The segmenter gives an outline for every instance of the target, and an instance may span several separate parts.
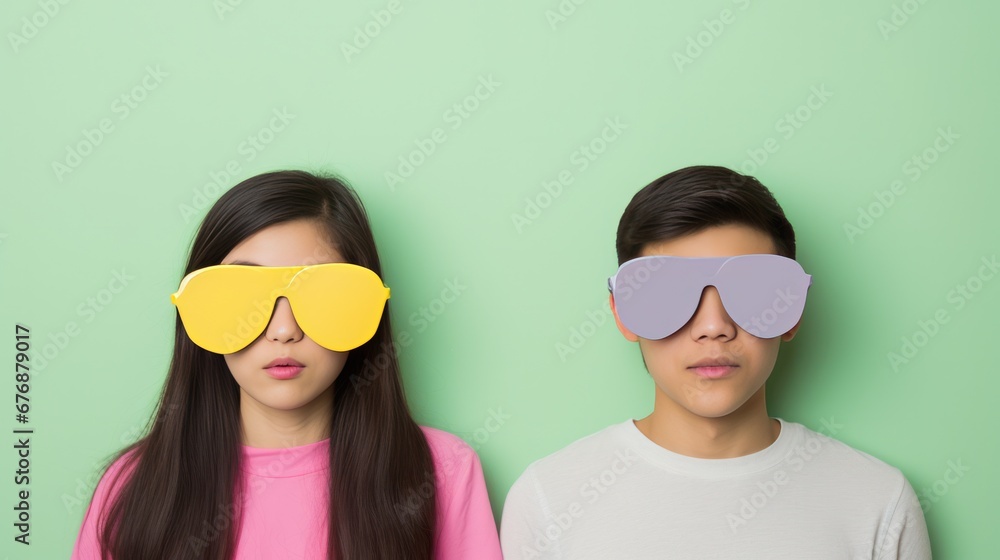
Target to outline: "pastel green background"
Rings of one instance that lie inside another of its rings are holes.
[[[392,320],[415,340],[402,354],[407,392],[418,421],[464,436],[481,456],[497,521],[508,488],[530,462],[612,423],[649,414],[654,390],[635,346],[622,339],[605,310],[607,276],[615,271],[614,235],[621,212],[636,190],[668,171],[697,163],[719,164],[751,172],[773,191],[797,230],[799,261],[815,278],[799,335],[784,347],[769,385],[770,413],[817,429],[835,421],[837,438],[900,468],[925,500],[935,558],[992,558],[1000,442],[996,435],[998,279],[973,280],[998,249],[996,159],[998,119],[997,3],[851,0],[830,5],[785,1],[643,2],[399,2],[397,11],[361,51],[346,57],[343,49],[388,1],[275,3],[247,0],[220,15],[211,1],[150,5],[128,2],[69,2],[25,43],[10,42],[43,7],[33,0],[3,3],[4,122],[0,243],[4,358],[14,361],[14,323],[30,326],[36,351],[50,345],[47,363],[36,362],[31,384],[31,548],[13,544],[13,433],[3,437],[3,558],[68,558],[101,460],[137,437],[162,386],[171,350],[175,310],[170,304],[196,225],[220,192],[211,178],[234,160],[240,169],[222,187],[264,171],[288,168],[335,172],[350,180],[369,209],[392,294]],[[106,117],[115,127],[78,166],[58,177],[52,166]],[[385,176],[439,127],[446,139],[401,183],[390,188]],[[114,100],[141,84],[149,66],[167,74],[124,119]],[[240,144],[269,125],[275,110],[295,115],[252,160]],[[626,126],[585,169],[572,157],[603,132],[607,118]],[[459,124],[447,110],[476,93],[480,78],[498,83]],[[134,278],[96,313],[83,310],[123,270]],[[5,384],[4,426],[15,429],[13,372]],[[894,369],[887,354],[903,352],[904,338],[924,344]],[[543,185],[566,169],[573,180],[547,199]],[[942,308],[947,319],[931,336],[913,335]],[[463,286],[453,303],[435,303],[450,280]],[[71,320],[80,330],[61,349],[52,342]],[[526,215],[527,199],[546,205],[517,228],[512,214]],[[959,309],[956,285],[976,289]],[[425,325],[414,319],[423,307],[439,312]],[[789,128],[786,115],[798,111],[799,128]],[[969,468],[958,478],[948,472],[955,463]],[[915,168],[914,156],[934,162]]]

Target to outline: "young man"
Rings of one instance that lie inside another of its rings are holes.
[[[802,425],[767,415],[764,387],[783,341],[790,341],[797,332],[811,277],[795,261],[795,232],[770,192],[755,179],[721,167],[695,166],[662,176],[635,195],[621,218],[617,234],[618,272],[609,281],[611,304],[618,328],[627,340],[638,343],[645,365],[656,386],[653,413],[639,420],[630,419],[583,438],[530,465],[509,491],[502,515],[501,542],[505,560],[543,559],[845,559],[930,560],[931,556],[925,520],[913,488],[897,468]]]

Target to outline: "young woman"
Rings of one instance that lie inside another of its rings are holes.
[[[355,192],[340,181],[299,171],[278,171],[247,179],[226,192],[209,211],[196,235],[182,282],[170,299],[178,309],[173,356],[151,428],[143,438],[117,453],[99,482],[84,519],[72,556],[73,560],[232,559],[301,559],[500,560],[499,542],[478,456],[458,436],[414,423],[404,398],[388,312],[389,289],[382,284],[380,263],[366,214]]]

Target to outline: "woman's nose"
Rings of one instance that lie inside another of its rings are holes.
[[[288,342],[300,340],[303,336],[303,333],[294,317],[289,301],[284,297],[279,297],[276,302],[274,310],[270,321],[265,332],[268,339],[280,342]]]

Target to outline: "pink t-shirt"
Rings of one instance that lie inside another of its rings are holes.
[[[243,526],[234,560],[309,560],[326,558],[328,511],[329,438],[318,442],[290,448],[258,448],[243,446],[243,469],[246,485]],[[421,426],[430,447],[436,472],[437,520],[435,560],[501,560],[500,545],[480,462],[474,450],[460,438],[442,430]],[[120,460],[111,465],[99,484],[85,516],[70,560],[100,560],[96,522],[107,501],[110,481],[122,466]],[[206,526],[206,535],[196,535],[207,540],[214,537],[211,526]],[[219,526],[223,526],[230,511],[220,511]]]

